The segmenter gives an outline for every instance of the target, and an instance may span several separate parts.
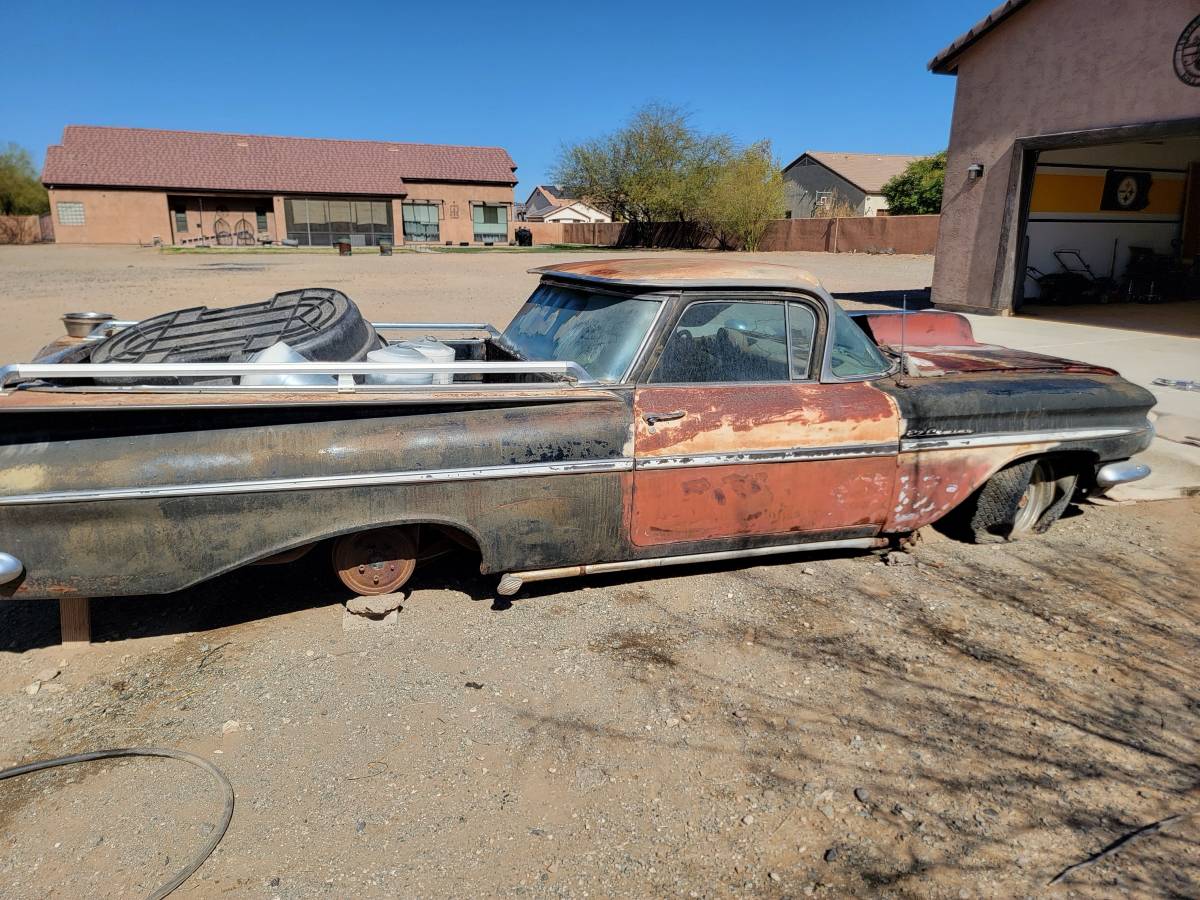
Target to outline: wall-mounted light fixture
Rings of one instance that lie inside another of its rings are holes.
[[[968,180],[977,180],[982,177],[984,171],[984,167],[982,163],[974,163],[967,168]]]

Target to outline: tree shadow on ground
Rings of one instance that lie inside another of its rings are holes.
[[[642,635],[621,630],[592,646],[623,661],[635,682],[655,666],[674,710],[719,710],[685,737],[574,719],[541,721],[548,729],[624,746],[630,756],[683,754],[705,758],[704,769],[742,773],[748,780],[773,786],[804,804],[809,778],[846,795],[857,785],[871,785],[862,833],[851,816],[839,866],[814,875],[842,892],[917,897],[951,885],[973,891],[984,880],[1001,878],[1015,892],[1041,894],[1053,875],[1143,824],[1200,807],[1200,587],[1177,573],[1195,570],[1196,559],[1167,560],[1134,552],[1087,558],[1062,538],[940,555],[937,546],[921,548],[930,564],[903,576],[884,568],[837,596],[804,588],[791,570],[759,570],[745,578],[776,598],[769,615],[680,616],[661,606],[656,612],[671,623]],[[1151,838],[1072,876],[1059,888],[1094,896],[1191,897],[1200,886],[1200,822]],[[711,650],[751,644],[756,655],[748,671],[713,664]],[[798,680],[787,673],[810,676],[820,687],[795,693],[763,686]],[[696,878],[714,876],[698,858]]]

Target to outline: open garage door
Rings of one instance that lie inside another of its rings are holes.
[[[1014,287],[1014,305],[1019,312],[1100,324],[1123,319],[1126,326],[1200,337],[1200,131],[1196,133],[1084,146],[1042,147],[1030,154],[1028,170],[1033,176],[1024,193],[1025,215]]]

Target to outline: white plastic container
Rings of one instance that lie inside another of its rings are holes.
[[[336,378],[330,375],[316,374],[291,374],[264,373],[240,376],[240,385],[263,386],[304,386],[336,384]],[[294,350],[285,342],[280,341],[251,356],[248,362],[255,363],[302,363],[311,361]]]
[[[401,342],[368,352],[367,357],[368,362],[405,363],[421,363],[429,360],[425,355],[405,342]],[[428,385],[434,383],[434,373],[413,371],[400,373],[371,373],[366,376],[366,383],[380,385]]]
[[[431,361],[441,363],[451,363],[455,361],[456,355],[453,348],[427,335],[423,340],[406,342],[407,345],[415,349]],[[453,373],[446,372],[433,374],[433,384],[451,384],[453,380]]]

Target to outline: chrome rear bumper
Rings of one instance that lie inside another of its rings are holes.
[[[1096,483],[1098,490],[1102,492],[1119,485],[1141,480],[1152,474],[1149,466],[1143,463],[1137,463],[1129,460],[1107,464],[1098,469],[1096,475]]]
[[[23,570],[23,565],[20,560],[8,553],[0,552],[0,584],[5,584],[19,577]]]

